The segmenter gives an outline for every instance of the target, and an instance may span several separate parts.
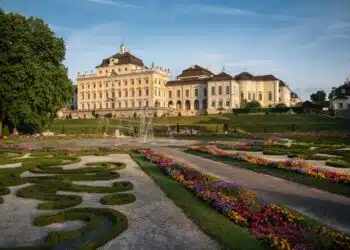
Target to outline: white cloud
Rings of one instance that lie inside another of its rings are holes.
[[[89,2],[99,4],[113,6],[127,8],[138,8],[138,6],[130,4],[124,2],[108,0],[86,0]]]
[[[183,12],[192,14],[197,13],[204,13],[216,15],[253,15],[257,13],[251,11],[242,9],[229,7],[218,5],[198,4],[180,4],[175,6]]]

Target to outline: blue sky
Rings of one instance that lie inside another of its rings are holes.
[[[36,16],[44,19],[57,34],[65,39],[67,48],[66,62],[71,79],[75,82],[77,72],[90,71],[104,58],[118,51],[120,42],[124,39],[127,47],[132,53],[143,59],[146,65],[150,65],[153,61],[158,65],[170,68],[173,78],[190,65],[198,64],[218,73],[224,65],[227,72],[234,75],[245,70],[253,74],[273,74],[287,83],[291,88],[306,100],[313,91],[321,89],[328,91],[334,86],[342,84],[346,78],[350,76],[350,0],[247,0],[243,1],[227,0],[142,0],[0,0],[0,5],[6,12],[15,11],[27,16]]]

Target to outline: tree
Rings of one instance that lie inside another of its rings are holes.
[[[260,102],[256,101],[252,101],[250,102],[249,102],[244,105],[243,104],[243,108],[261,108],[261,106]]]
[[[310,95],[310,99],[315,102],[324,101],[326,100],[326,95],[325,91],[321,90],[322,91],[317,91],[317,92]]]
[[[57,38],[54,32],[40,19],[32,17],[27,18],[15,13],[6,13],[0,9],[0,91],[0,137],[2,128],[5,123],[15,128],[21,126],[31,127],[33,132],[37,132],[46,124],[56,117],[57,111],[67,107],[73,95],[73,85],[67,75],[67,70],[62,62],[65,58],[65,46],[62,38]]]

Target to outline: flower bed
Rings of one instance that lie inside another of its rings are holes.
[[[272,204],[267,204],[258,200],[255,194],[246,190],[231,182],[223,181],[218,178],[203,173],[185,164],[177,162],[165,155],[155,153],[154,151],[148,149],[138,150],[141,155],[158,165],[162,172],[169,176],[204,200],[219,212],[226,216],[235,223],[243,227],[247,227],[251,233],[259,239],[264,241],[272,247],[276,249],[350,249],[350,237],[342,233],[335,232],[324,226],[313,226],[307,223],[304,218],[282,207]]]
[[[261,157],[240,152],[227,152],[218,148],[214,146],[191,146],[190,149],[196,151],[208,153],[212,155],[219,156],[227,157],[236,160],[244,161],[264,167],[277,168],[292,171],[310,176],[317,178],[326,180],[338,183],[350,184],[350,175],[338,173],[333,171],[323,170],[313,166],[302,159],[298,158],[289,159],[284,161],[271,161]]]

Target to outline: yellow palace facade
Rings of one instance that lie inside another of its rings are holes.
[[[153,65],[149,67],[145,66],[142,60],[133,55],[121,44],[119,53],[103,59],[94,72],[82,74],[78,72],[76,98],[77,110],[68,112],[74,117],[85,118],[91,118],[93,112],[101,115],[110,114],[114,117],[129,116],[148,110],[161,115],[197,115],[208,113],[231,112],[233,108],[238,108],[245,102],[256,100],[264,107],[273,107],[280,103],[290,106],[295,103],[292,93],[287,85],[272,75],[254,76],[246,72],[233,76],[223,72],[216,74],[198,65],[192,66],[184,70],[174,80],[170,80],[170,69]],[[68,114],[67,110],[64,115]]]

